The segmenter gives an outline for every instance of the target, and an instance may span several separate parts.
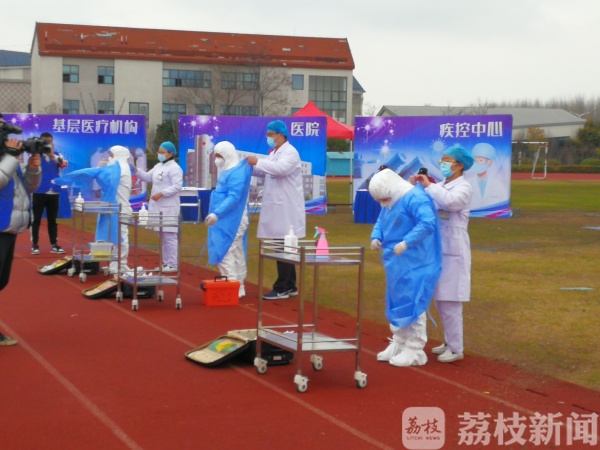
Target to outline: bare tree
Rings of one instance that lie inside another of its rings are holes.
[[[258,85],[256,89],[249,92],[252,99],[253,105],[257,107],[259,116],[274,115],[283,115],[287,112],[285,109],[288,103],[287,98],[287,94],[291,85],[290,77],[286,70],[282,70],[271,67],[263,67],[257,66],[252,69],[258,76]]]

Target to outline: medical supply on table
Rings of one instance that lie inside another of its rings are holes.
[[[77,211],[83,211],[84,200],[80,192],[78,195],[78,196],[75,201],[74,208]]]
[[[293,226],[290,226],[290,229],[287,235],[284,236],[284,251],[288,253],[297,253],[298,249],[298,238],[295,234],[294,231]]]
[[[314,238],[320,237],[319,238],[316,245],[316,253],[317,257],[320,256],[325,256],[329,255],[329,246],[326,237],[326,230],[319,227],[315,227],[316,232],[315,233]]]

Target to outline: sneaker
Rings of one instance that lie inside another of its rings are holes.
[[[61,247],[57,245],[53,245],[51,250],[50,252],[54,254],[64,254],[65,252]]]
[[[431,350],[433,354],[437,354],[440,355],[446,352],[447,348],[447,347],[446,343],[443,344],[442,345],[432,348],[432,350]]]
[[[297,288],[293,288],[287,291],[288,296],[293,297],[298,295],[298,290]]]
[[[11,346],[16,345],[18,341],[17,340],[13,338],[0,333],[0,346]]]
[[[439,362],[448,363],[463,359],[464,357],[463,353],[454,353],[449,350],[446,350],[443,354],[439,355],[437,359],[438,359]]]
[[[289,296],[288,291],[280,293],[274,290],[273,289],[272,291],[268,293],[263,295],[263,299],[268,300],[285,299],[289,298]]]
[[[33,255],[37,255],[41,253],[40,252],[38,245],[33,245],[31,250],[31,254]]]
[[[177,272],[177,268],[171,266],[167,264],[164,264],[162,267],[162,272],[165,273],[170,273]]]

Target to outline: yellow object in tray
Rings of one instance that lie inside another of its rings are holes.
[[[90,246],[90,253],[93,259],[97,259],[106,258],[110,258],[112,250],[113,244],[109,242],[101,241],[96,241],[89,244]]]

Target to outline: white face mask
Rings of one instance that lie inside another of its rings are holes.
[[[219,169],[223,167],[225,163],[224,159],[222,157],[219,157],[215,158],[215,164]]]

